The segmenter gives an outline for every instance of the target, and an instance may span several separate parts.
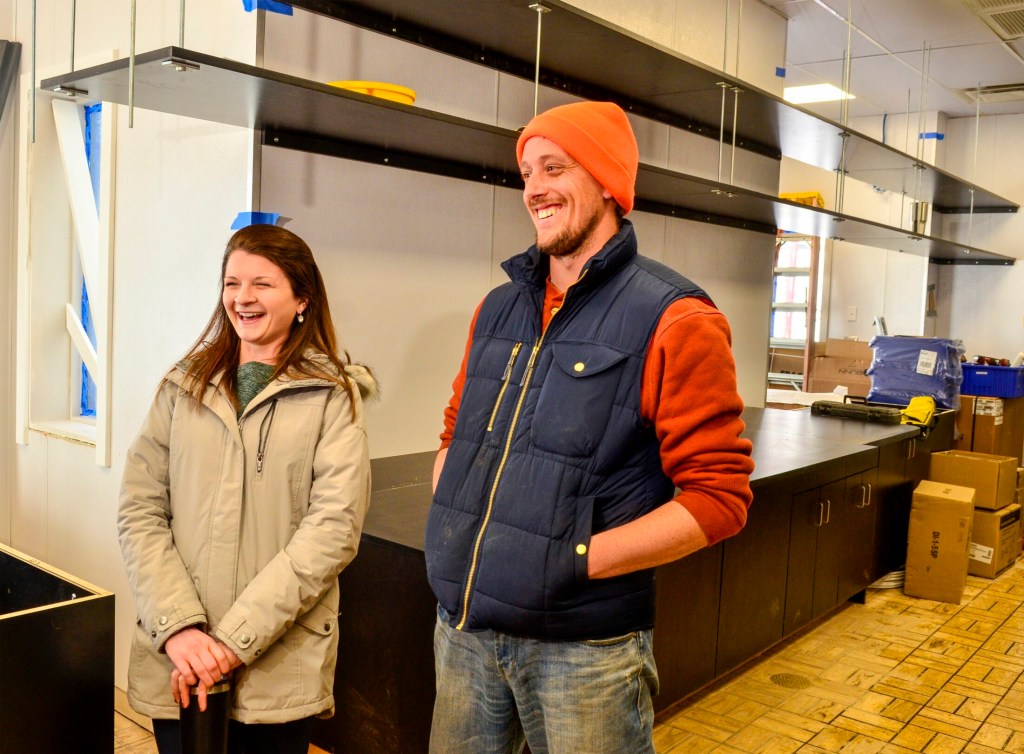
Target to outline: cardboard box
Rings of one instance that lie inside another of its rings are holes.
[[[822,343],[815,343],[813,351],[815,356],[810,365],[808,392],[832,392],[838,386],[845,386],[849,394],[863,396],[871,389],[871,379],[864,373],[871,365],[873,353],[867,342],[841,339],[830,339]]]
[[[975,491],[970,488],[923,480],[913,492],[909,524],[904,590],[907,595],[956,604],[961,600],[967,578],[971,529],[973,524]]]
[[[975,499],[975,507],[988,510],[997,510],[1013,503],[1017,471],[1017,460],[1011,457],[960,450],[950,450],[931,453],[928,478],[933,481],[973,488],[976,492]]]
[[[963,394],[960,397],[960,405],[956,411],[954,438],[951,449],[973,451],[973,436],[975,401],[977,397]]]
[[[968,574],[993,578],[1017,561],[1021,554],[1021,505],[1014,504],[996,511],[975,510],[970,541]]]
[[[960,395],[961,405],[957,412],[956,427],[959,439],[954,442],[953,448],[1016,457],[1019,465],[1024,458],[1024,398],[999,398],[965,395]]]

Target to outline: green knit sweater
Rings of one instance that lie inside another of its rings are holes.
[[[252,361],[239,365],[237,372],[237,382],[236,386],[238,403],[238,415],[240,416],[251,400],[267,386],[271,380],[275,367],[272,365],[256,361]]]

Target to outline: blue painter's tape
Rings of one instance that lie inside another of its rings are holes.
[[[786,75],[786,68],[782,67],[776,67],[775,72],[776,77],[784,78]]]
[[[279,213],[255,212],[247,211],[249,212],[239,212],[235,219],[230,227],[234,230],[240,229],[251,225],[260,224],[276,225],[280,215]]]
[[[244,10],[248,12],[255,10],[265,10],[278,13],[285,15],[293,15],[293,9],[289,4],[273,0],[243,0]]]
[[[944,140],[944,134],[939,132],[924,132],[919,134],[919,139],[934,139],[939,141]]]

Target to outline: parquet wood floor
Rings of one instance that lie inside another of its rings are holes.
[[[907,597],[900,589],[870,590],[864,605],[848,604],[803,634],[789,640],[658,717],[654,738],[658,754],[741,753],[773,754],[842,752],[852,754],[923,752],[930,754],[1024,752],[1024,565],[1020,562],[994,580],[971,577],[960,606]]]

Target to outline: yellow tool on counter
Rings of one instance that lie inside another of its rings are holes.
[[[935,411],[935,399],[931,396],[916,396],[911,398],[906,408],[901,410],[902,417],[900,423],[907,424],[911,424],[930,428]]]

